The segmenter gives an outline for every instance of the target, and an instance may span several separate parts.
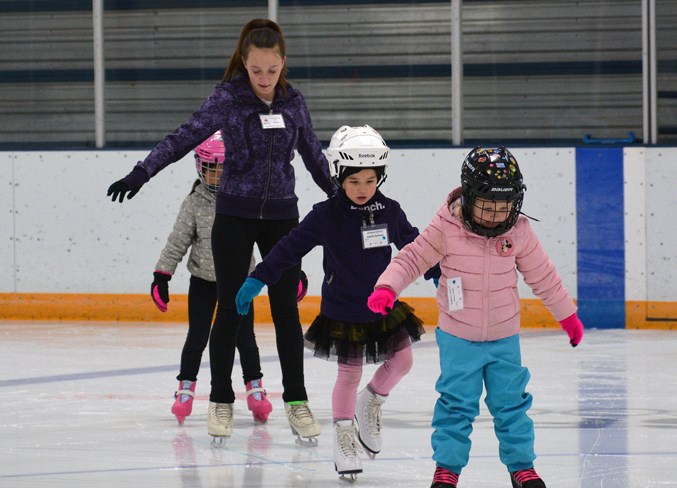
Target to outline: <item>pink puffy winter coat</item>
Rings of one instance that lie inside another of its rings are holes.
[[[440,208],[432,221],[415,241],[401,249],[378,279],[375,288],[386,286],[390,288],[398,295],[419,276],[439,261],[442,273],[437,293],[437,300],[439,308],[439,328],[453,335],[471,341],[489,341],[498,340],[518,333],[520,324],[520,302],[517,285],[517,270],[523,275],[524,280],[544,303],[557,321],[561,321],[578,310],[563,285],[560,277],[526,218],[521,215],[512,229],[502,235],[492,238],[483,237],[470,231],[456,215],[459,206],[452,207],[451,211],[446,203]],[[460,277],[462,284],[463,308],[451,311],[447,295],[448,280]]]

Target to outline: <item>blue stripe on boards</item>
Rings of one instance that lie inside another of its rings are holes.
[[[636,74],[641,73],[641,61],[610,61],[606,62],[518,63],[464,64],[464,76],[468,78],[483,77],[534,76],[609,75]],[[296,79],[371,79],[404,77],[415,78],[435,78],[451,76],[451,65],[435,64],[405,65],[305,66],[290,67],[288,77],[292,82]],[[197,81],[206,79],[220,81],[226,65],[222,67],[205,67],[197,69],[193,67],[159,68],[118,68],[106,70],[106,81]],[[39,69],[37,70],[0,70],[0,83],[32,83],[93,82],[93,70],[81,69]]]
[[[625,328],[624,200],[623,191],[623,148],[576,148],[576,159],[577,255],[578,297],[579,316],[586,327],[605,328]]]

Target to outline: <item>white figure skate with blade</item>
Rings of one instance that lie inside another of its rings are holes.
[[[212,447],[223,447],[225,444],[225,439],[229,438],[232,434],[233,410],[233,403],[216,403],[209,401],[208,418],[208,434],[214,438],[212,442]]]
[[[372,459],[381,451],[382,443],[382,438],[381,434],[382,426],[382,420],[381,407],[388,397],[374,393],[367,385],[357,396],[355,418],[358,428],[358,438],[360,442],[365,449],[368,456]]]
[[[306,400],[300,402],[293,402],[289,403],[285,402],[285,411],[293,434],[297,436],[296,443],[299,445],[309,447],[316,447],[318,444],[317,437],[321,433],[321,429],[320,425],[312,413]]]
[[[354,481],[357,479],[357,475],[363,471],[361,462],[358,456],[358,451],[363,451],[356,438],[356,430],[352,419],[334,421],[334,437],[333,456],[336,470],[340,477],[347,480]]]

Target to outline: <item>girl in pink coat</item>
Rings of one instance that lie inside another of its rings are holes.
[[[462,469],[468,462],[471,443],[469,437],[474,419],[479,413],[479,402],[484,386],[486,390],[486,403],[493,417],[501,461],[508,467],[513,488],[545,488],[545,484],[534,469],[534,424],[527,414],[533,399],[525,389],[531,374],[522,366],[519,341],[520,305],[517,284],[518,271],[567,333],[574,348],[583,338],[583,326],[576,314],[577,309],[527,219],[520,214],[525,188],[517,162],[507,148],[487,149],[476,147],[464,160],[461,177],[462,186],[454,190],[421,235],[399,252],[379,278],[368,301],[369,309],[385,315],[391,310],[395,299],[413,281],[436,263],[440,264],[442,272],[437,295],[439,318],[436,339],[439,346],[441,374],[435,386],[439,396],[434,410],[432,439],[433,457],[437,465],[431,488],[455,488]]]

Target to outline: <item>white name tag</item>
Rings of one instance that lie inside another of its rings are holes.
[[[387,224],[377,224],[375,225],[368,225],[361,228],[362,235],[363,249],[390,246]]]
[[[268,129],[285,128],[284,120],[282,114],[258,114],[261,120],[262,128],[264,129]]]
[[[451,278],[447,280],[447,287],[448,309],[450,311],[454,311],[463,309],[463,296],[462,281],[460,276],[455,278]]]

